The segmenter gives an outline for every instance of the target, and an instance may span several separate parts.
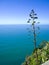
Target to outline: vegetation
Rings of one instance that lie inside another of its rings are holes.
[[[39,27],[36,27],[36,24],[40,22],[37,22],[34,20],[38,19],[37,15],[32,8],[30,15],[29,13],[30,18],[27,23],[31,23],[32,27],[33,39],[34,46],[35,54],[36,60],[35,58],[36,62],[35,60],[36,64],[37,65],[38,65],[39,60],[38,59],[37,46],[36,47],[37,43],[37,33],[36,29],[38,28],[39,31]],[[38,33],[39,33],[39,32],[38,31]]]
[[[48,60],[49,60],[49,42],[44,41],[44,42],[41,43],[37,49],[38,59],[38,65],[40,65]],[[37,50],[34,50],[32,54],[26,58],[24,63],[21,65],[37,65],[36,60],[36,52],[35,51]]]
[[[28,20],[28,23],[31,23],[32,27],[33,31],[32,29],[33,35],[33,37],[34,49],[33,53],[29,56],[26,57],[28,58],[26,58],[24,63],[21,65],[40,65],[46,61],[49,60],[49,42],[45,41],[42,42],[37,48],[36,44],[37,46],[37,34],[38,36],[36,29],[38,28],[38,30],[41,28],[38,27],[36,27],[37,21],[36,23],[35,19],[39,18],[35,16],[38,15],[33,11],[35,10],[31,10],[31,11],[30,15],[29,15],[31,19]],[[39,23],[39,22],[38,21],[38,23]],[[39,33],[39,32],[38,31],[38,33]],[[38,39],[38,41],[39,41],[39,40]]]

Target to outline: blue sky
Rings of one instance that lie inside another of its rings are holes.
[[[49,24],[49,0],[0,0],[0,24],[26,24],[28,19],[29,19],[29,14],[32,9],[34,9],[37,14],[38,18],[38,20],[36,21],[38,21],[42,24]]]

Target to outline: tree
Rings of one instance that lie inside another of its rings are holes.
[[[38,53],[37,53],[37,47],[36,44],[37,44],[37,33],[36,33],[36,30],[38,28],[38,29],[41,29],[38,27],[36,28],[36,24],[37,22],[35,21],[35,19],[38,19],[38,17],[36,15],[37,15],[32,8],[31,13],[29,15],[31,19],[28,20],[27,23],[31,23],[32,26],[32,29],[33,29],[32,32],[33,32],[33,36],[34,38],[33,38],[33,41],[34,41],[34,50],[35,50],[36,62],[37,64],[36,65],[38,65]],[[31,21],[33,21],[31,22]],[[38,22],[39,23],[39,22]]]

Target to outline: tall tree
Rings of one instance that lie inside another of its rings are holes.
[[[31,23],[32,27],[33,31],[32,29],[33,35],[34,47],[36,59],[36,63],[37,63],[36,65],[38,65],[38,59],[37,46],[36,47],[37,44],[37,35],[36,31],[37,27],[36,29],[36,23],[40,23],[38,22],[37,22],[34,20],[39,18],[35,15],[37,15],[32,8],[30,15],[29,13],[29,15],[31,19],[28,20],[27,23]],[[38,28],[39,30],[39,27]]]

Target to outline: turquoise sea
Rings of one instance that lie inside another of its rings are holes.
[[[32,44],[33,38],[32,40],[33,36],[32,38],[32,32],[30,32],[30,37],[27,35],[29,34],[27,29],[28,27],[31,31],[31,26],[29,25],[24,25],[21,24],[17,25],[0,25],[0,65],[21,65],[22,63],[25,59],[25,57],[31,54],[34,48],[33,43]],[[45,40],[49,41],[49,25],[40,25],[40,32],[39,36],[40,40],[37,41],[37,47],[38,45],[41,41]]]

